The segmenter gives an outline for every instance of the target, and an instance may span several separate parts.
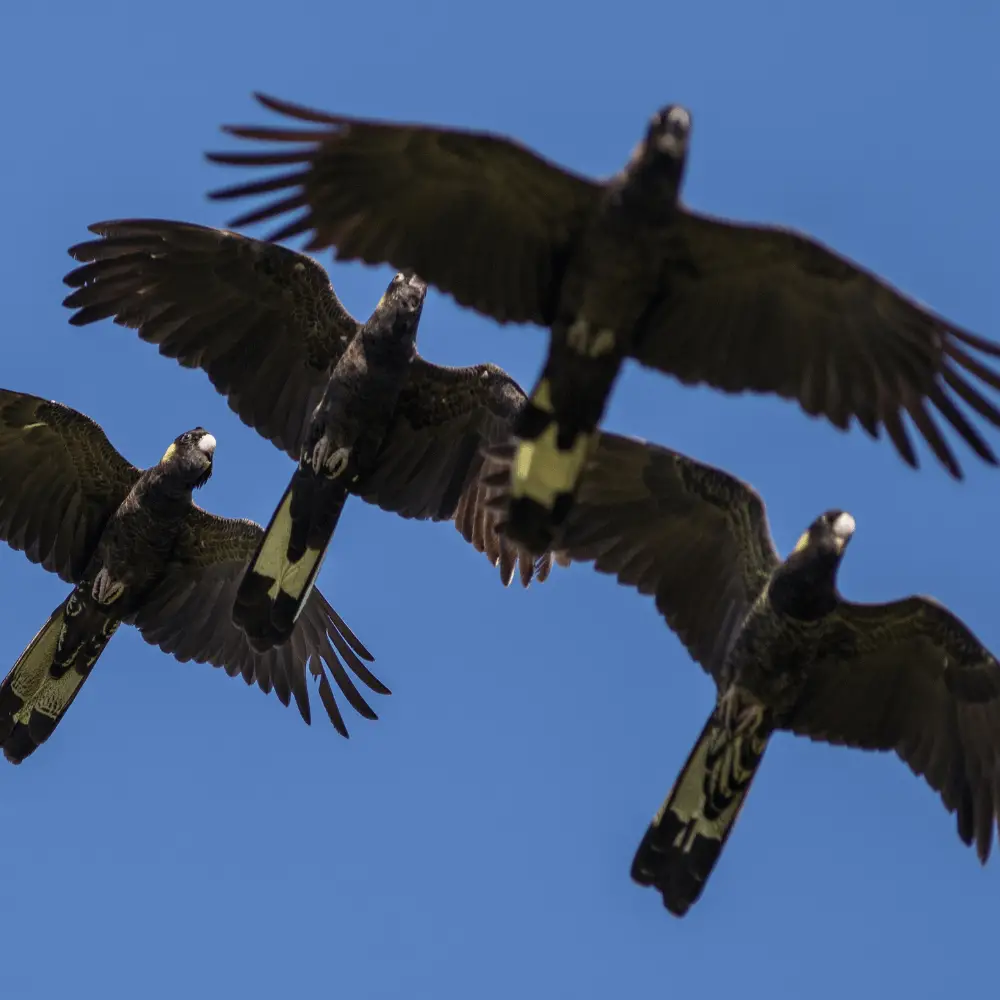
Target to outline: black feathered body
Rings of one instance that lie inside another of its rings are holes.
[[[168,470],[156,465],[143,473],[107,524],[87,565],[83,578],[67,600],[67,610],[59,640],[59,651],[53,663],[53,677],[72,665],[85,677],[120,621],[136,614],[143,605],[145,599],[162,578],[185,518],[192,508],[191,486],[177,484]],[[91,657],[91,648],[98,637],[104,638]]]
[[[654,886],[661,892],[666,908],[681,917],[700,896],[737,819],[774,731],[788,726],[814,664],[847,654],[845,646],[853,641],[850,630],[830,629],[830,620],[839,603],[835,588],[837,558],[831,553],[808,551],[796,552],[777,567],[738,631],[719,673],[719,699],[672,790],[641,841],[633,862],[632,877],[641,884]]]
[[[403,517],[452,522],[464,539],[499,569],[505,587],[518,567],[521,584],[544,579],[551,565],[550,552],[538,559],[500,534],[501,512],[486,508],[488,493],[481,479],[491,471],[480,450],[508,440],[526,397],[514,380],[493,365],[447,368],[413,355],[411,337],[427,286],[411,272],[397,274],[367,323],[358,322],[341,303],[324,270],[307,255],[227,231],[172,220],[134,219],[97,223],[89,228],[101,238],[70,248],[81,265],[65,278],[75,290],[65,302],[76,310],[70,321],[81,326],[110,316],[186,368],[201,368],[243,421],[288,454],[297,465],[305,455],[295,491],[288,487],[274,517],[283,522],[295,500],[296,539],[291,539],[290,523],[281,528],[281,544],[270,549],[250,601],[273,603],[272,587],[281,576],[293,592],[306,592],[317,564],[313,557],[288,566],[289,541],[294,555],[331,533],[346,497],[344,485],[366,502]],[[402,391],[397,390],[402,368],[407,372]],[[268,530],[268,543],[276,542],[276,531]]]
[[[935,417],[940,416],[985,463],[998,464],[993,450],[961,408],[966,405],[991,424],[1000,427],[1000,373],[988,360],[1000,357],[1000,347],[922,306],[875,274],[804,234],[776,226],[739,223],[691,211],[678,202],[692,131],[691,113],[679,105],[664,106],[653,117],[623,173],[605,182],[562,167],[515,140],[486,132],[331,114],[257,94],[260,103],[286,117],[282,126],[227,126],[230,134],[268,144],[260,150],[209,154],[214,162],[275,169],[274,173],[212,193],[222,200],[264,195],[266,200],[234,220],[233,226],[285,217],[271,240],[307,234],[309,250],[332,248],[337,258],[413,269],[460,304],[503,322],[534,323],[551,331],[549,358],[516,431],[523,441],[512,470],[507,535],[540,552],[565,520],[575,497],[584,456],[624,355],[689,385],[705,384],[729,393],[769,393],[797,402],[802,411],[846,430],[855,422],[874,438],[885,434],[908,465],[919,463],[907,425],[909,421],[952,476],[962,478],[961,468]]]
[[[679,216],[676,202],[655,183],[628,172],[608,188],[594,217],[571,255],[560,289],[548,357],[541,378],[549,380],[551,399],[559,420],[558,446],[564,450],[570,448],[576,435],[592,430],[601,419],[613,382],[635,339],[642,335],[643,319],[661,292],[666,262],[664,233]]]
[[[19,764],[50,736],[80,690],[122,620],[134,617],[142,608],[146,598],[163,577],[186,517],[193,510],[191,477],[178,476],[176,469],[160,464],[143,472],[105,525],[87,562],[81,581],[52,615],[0,685],[0,744],[8,761]]]
[[[915,595],[886,603],[861,604],[845,600],[836,590],[837,571],[856,526],[851,514],[831,508],[813,521],[784,561],[774,545],[763,500],[751,487],[725,472],[642,440],[602,432],[584,467],[577,498],[558,537],[558,549],[573,562],[585,562],[654,600],[658,613],[717,686],[718,699],[680,775],[644,836],[631,871],[638,883],[658,887],[670,912],[680,915],[698,898],[733,827],[773,733],[780,729],[830,744],[872,751],[892,751],[936,792],[947,810],[956,815],[959,837],[986,862],[1000,818],[1000,663],[961,619],[933,599]],[[504,468],[498,468],[496,504],[505,503]],[[511,452],[509,448],[496,458],[499,467]]]
[[[738,634],[722,668],[720,676],[721,699],[735,700],[737,704],[754,703],[765,709],[767,717],[780,726],[786,723],[802,691],[812,664],[851,653],[846,647],[855,641],[854,633],[845,629],[842,634],[830,627],[830,616],[837,610],[838,600],[834,586],[835,561],[809,553],[794,553],[774,573],[768,585],[757,599]]]
[[[293,697],[304,722],[312,720],[306,679],[310,674],[318,681],[320,699],[333,726],[346,737],[347,731],[329,678],[364,718],[377,718],[348,675],[347,668],[373,692],[390,692],[362,663],[373,658],[318,591],[310,597],[291,643],[279,650],[255,651],[230,617],[239,583],[264,531],[251,521],[214,516],[193,503],[193,491],[210,479],[216,442],[201,426],[176,437],[155,467],[143,471],[124,459],[93,420],[67,406],[35,396],[0,388],[0,539],[74,588],[50,616],[0,684],[0,747],[11,762],[21,761],[48,738],[69,707],[120,622],[135,626],[144,640],[183,662],[207,662],[289,704]]]
[[[311,519],[310,509],[317,505],[300,503],[299,499],[336,485],[341,507],[351,483],[373,470],[415,354],[416,325],[401,330],[370,320],[353,340],[334,368],[322,399],[309,420],[295,481],[292,504],[293,534],[289,550],[289,558],[299,558],[303,547],[321,543],[314,533],[303,535],[306,519]],[[322,522],[322,510],[314,512]],[[343,456],[335,462],[333,456]]]
[[[591,438],[601,419],[623,362],[643,334],[645,321],[658,304],[669,278],[668,254],[675,249],[668,235],[680,217],[675,184],[650,170],[640,158],[606,187],[598,207],[569,255],[555,305],[549,350],[543,371],[513,430],[526,444],[515,463],[507,535],[540,553],[551,546],[553,533],[567,514]]]
[[[322,398],[308,420],[298,466],[245,575],[234,606],[233,618],[257,649],[266,649],[286,642],[311,591],[352,486],[375,468],[383,442],[395,415],[398,400],[416,354],[416,338],[425,287],[399,274],[366,324],[362,326],[333,367]]]
[[[99,574],[103,571],[111,580],[121,584],[124,589],[112,602],[120,619],[133,614],[142,604],[144,598],[159,581],[171,558],[176,540],[192,507],[192,490],[189,483],[178,483],[170,470],[158,465],[144,471],[108,523],[89,562],[79,589],[93,591]]]

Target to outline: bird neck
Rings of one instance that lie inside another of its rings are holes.
[[[685,164],[683,159],[660,158],[656,159],[645,157],[630,165],[621,192],[622,201],[625,206],[640,205],[647,214],[653,206],[660,206],[668,215],[676,212],[679,206],[679,196],[684,174]]]
[[[414,355],[417,328],[415,324],[405,323],[400,325],[376,326],[363,329],[361,333],[362,346],[365,356],[370,359],[375,359],[382,363],[408,364]]]
[[[831,613],[837,605],[836,575],[840,560],[835,554],[804,551],[792,554],[776,572],[769,587],[769,596],[772,606],[780,613],[799,620],[815,621]]]
[[[186,479],[177,475],[170,469],[158,466],[147,471],[136,485],[135,491],[146,508],[157,514],[172,514],[189,506],[192,502],[193,487]]]

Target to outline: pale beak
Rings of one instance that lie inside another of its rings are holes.
[[[853,535],[856,528],[856,522],[852,515],[846,512],[839,515],[831,527],[838,549],[842,551]]]

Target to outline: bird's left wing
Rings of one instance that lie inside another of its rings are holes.
[[[498,514],[487,502],[493,492],[484,482],[496,468],[481,452],[509,440],[514,421],[527,397],[514,379],[493,363],[457,368],[434,365],[417,356],[413,362],[373,471],[352,490],[368,502],[407,518],[454,521],[462,536],[499,568],[504,585],[508,585],[518,564],[521,582],[526,586],[533,577],[543,582],[551,569],[552,553],[546,553],[536,559],[497,532]]]
[[[957,812],[959,833],[965,844],[975,843],[981,860],[986,860],[1000,812],[1000,664],[960,619],[935,601],[919,596],[890,603],[867,605],[844,602],[824,627],[825,655],[809,670],[805,688],[787,726],[793,731],[816,740],[872,750],[893,750],[940,795],[948,812]]]
[[[854,419],[874,438],[883,426],[900,455],[911,467],[918,464],[903,418],[907,415],[939,460],[958,479],[962,469],[927,407],[935,409],[980,458],[996,465],[994,453],[957,404],[963,402],[994,426],[1000,426],[1000,410],[975,382],[1000,393],[1000,372],[975,355],[1000,358],[1000,346],[970,333],[908,298],[880,278],[812,239],[781,228],[735,224],[687,212],[664,245],[667,272],[660,297],[649,313],[631,353],[642,363],[670,374],[687,384],[704,383],[727,392],[754,391],[797,401],[807,414],[824,417],[842,430]]]
[[[140,610],[128,621],[139,629],[145,639],[183,662],[193,660],[221,667],[231,676],[241,675],[248,684],[255,683],[266,693],[273,688],[285,706],[293,695],[301,715],[308,724],[311,718],[306,680],[306,668],[318,681],[320,698],[334,727],[344,736],[349,735],[326,674],[329,670],[344,697],[364,718],[377,718],[346,671],[344,664],[370,689],[383,695],[390,692],[361,661],[374,659],[317,589],[313,590],[287,644],[262,652],[256,651],[232,619],[232,609],[243,573],[263,534],[261,527],[247,520],[223,518],[194,507],[186,521],[167,572]]]

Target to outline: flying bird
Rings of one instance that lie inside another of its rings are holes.
[[[658,889],[668,910],[679,917],[698,899],[737,818],[773,733],[783,730],[833,744],[895,753],[939,794],[946,810],[957,814],[958,836],[986,862],[1000,814],[1000,665],[963,622],[936,601],[919,595],[879,605],[848,602],[837,591],[837,572],[856,525],[847,511],[829,510],[814,520],[784,561],[774,547],[763,502],[753,489],[725,472],[638,440],[602,433],[582,472],[577,499],[560,532],[558,545],[573,562],[588,562],[644,595],[653,595],[660,614],[718,686],[717,703],[672,789],[645,834],[632,865],[633,880]],[[499,504],[509,484],[501,471],[493,474]],[[510,446],[493,451],[497,462],[514,454]]]
[[[496,565],[506,586],[517,569],[523,585],[548,577],[552,555],[536,556],[495,532],[496,515],[485,508],[479,479],[493,470],[483,465],[482,448],[507,440],[526,397],[515,381],[492,363],[456,368],[434,365],[417,355],[415,343],[427,285],[413,272],[396,274],[365,324],[354,319],[340,302],[325,271],[312,258],[283,247],[222,230],[167,220],[119,220],[90,226],[100,238],[71,247],[70,255],[84,263],[64,279],[75,290],[64,302],[76,311],[69,322],[81,326],[110,316],[187,367],[201,367],[240,418],[299,463],[253,558],[234,607],[236,619],[258,649],[285,642],[311,590],[349,493],[406,518],[453,520],[464,538]]]
[[[191,495],[211,476],[216,439],[200,426],[176,437],[157,464],[141,471],[121,456],[95,421],[67,406],[24,393],[0,389],[0,538],[74,587],[70,594],[53,612],[0,685],[0,745],[8,761],[19,763],[50,738],[121,622],[136,626],[145,640],[182,661],[208,662],[277,696],[286,707],[293,696],[305,723],[311,722],[306,670],[318,681],[320,697],[332,723],[343,736],[349,735],[326,674],[328,670],[351,705],[365,718],[378,718],[353,684],[344,664],[373,692],[390,693],[362,662],[373,658],[318,591],[312,592],[289,643],[275,650],[256,652],[230,618],[238,584],[264,532],[252,521],[219,517],[196,506]]]
[[[729,393],[760,392],[798,401],[803,410],[846,430],[854,420],[875,439],[883,427],[903,459],[914,468],[919,464],[903,419],[906,414],[951,475],[961,479],[962,470],[927,406],[934,408],[983,461],[996,465],[995,454],[956,403],[959,399],[996,427],[1000,412],[974,381],[1000,391],[1000,374],[976,354],[997,358],[1000,348],[921,306],[878,277],[805,235],[777,227],[736,223],[693,212],[679,200],[692,129],[692,113],[676,104],[656,112],[623,170],[607,180],[594,180],[565,169],[512,140],[487,133],[326,114],[257,94],[260,103],[294,120],[288,127],[226,126],[232,135],[276,145],[262,151],[213,153],[208,158],[222,164],[289,168],[271,176],[211,193],[221,200],[268,194],[275,197],[230,223],[239,226],[297,213],[270,237],[274,240],[308,233],[307,250],[335,247],[336,258],[413,269],[431,284],[498,322],[529,322],[550,328],[549,357],[514,430],[521,442],[509,492],[508,536],[542,552],[572,503],[579,472],[623,361],[627,356],[691,385],[703,383]]]

